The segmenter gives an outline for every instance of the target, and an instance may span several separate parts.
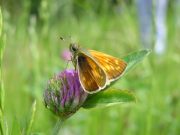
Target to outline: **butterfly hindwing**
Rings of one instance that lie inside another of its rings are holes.
[[[79,53],[77,59],[77,66],[79,77],[79,79],[84,90],[90,93],[92,93],[96,92],[104,87],[105,87],[107,79],[106,76],[105,72],[103,70],[97,63],[94,59],[84,53]]]
[[[104,53],[92,50],[89,50],[89,52],[92,56],[98,63],[105,72],[107,74],[109,81],[112,81],[120,77],[126,68],[127,64],[122,60],[109,55],[105,54]]]

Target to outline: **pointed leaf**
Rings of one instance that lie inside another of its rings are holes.
[[[110,88],[112,89],[108,89],[104,91],[94,94],[90,95],[89,96],[83,105],[84,109],[85,108],[102,107],[111,105],[120,103],[135,102],[136,100],[136,99],[135,95],[131,92],[127,90],[122,90],[116,89]]]
[[[131,69],[134,67],[143,60],[146,56],[150,54],[151,50],[140,50],[142,51],[135,52],[128,55],[123,58],[127,63],[127,67],[124,73],[125,74]]]

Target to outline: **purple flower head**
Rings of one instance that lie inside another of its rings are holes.
[[[86,99],[88,94],[83,90],[80,84],[78,74],[75,70],[66,70],[56,75],[51,79],[49,80],[48,85],[44,93],[44,100],[46,107],[52,111],[54,113],[59,116],[63,119],[65,119],[69,117],[77,111],[82,105]]]

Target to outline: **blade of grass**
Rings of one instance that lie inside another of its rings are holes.
[[[2,135],[3,135],[5,134],[4,129],[4,118],[3,114],[4,108],[4,89],[3,85],[2,72],[2,63],[4,48],[4,37],[2,35],[2,31],[3,23],[2,18],[1,7],[0,9],[0,131]]]
[[[2,30],[2,18],[1,7],[0,9],[0,36],[1,38]]]
[[[31,133],[32,126],[34,121],[36,110],[36,100],[35,100],[32,106],[31,112],[31,116],[27,127],[26,134],[26,135],[30,135]]]

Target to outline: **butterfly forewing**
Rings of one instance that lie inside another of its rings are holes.
[[[109,81],[112,81],[118,78],[119,78],[126,68],[127,64],[122,60],[106,54],[96,51],[92,50],[89,50],[90,53],[94,59],[98,62],[101,67],[106,73],[108,77]]]
[[[82,87],[83,85],[84,90],[90,93],[96,92],[104,87],[105,87],[106,82],[107,80],[106,75],[102,68],[98,65],[94,59],[87,55],[83,53],[79,53],[78,57],[77,58],[77,62],[79,77]]]

